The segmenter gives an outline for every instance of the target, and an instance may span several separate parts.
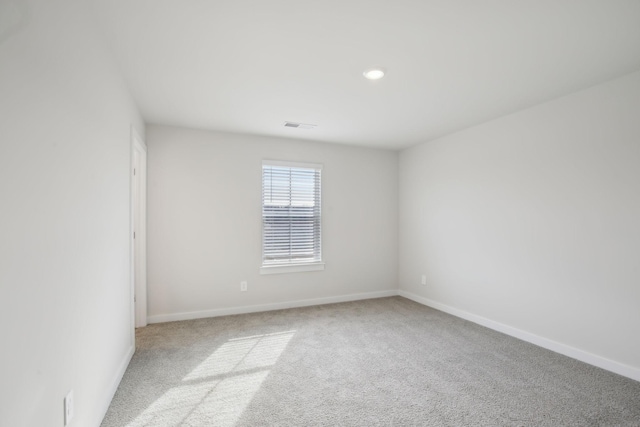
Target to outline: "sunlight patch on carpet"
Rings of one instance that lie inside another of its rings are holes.
[[[264,381],[293,336],[295,331],[282,332],[231,339],[217,349],[199,365],[181,380],[185,384],[170,388],[126,427],[140,427],[154,425],[202,425],[233,426],[237,421]]]

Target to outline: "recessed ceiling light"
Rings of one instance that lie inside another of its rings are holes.
[[[370,80],[376,80],[380,79],[385,76],[385,71],[381,68],[373,68],[367,70],[363,72],[364,77]]]

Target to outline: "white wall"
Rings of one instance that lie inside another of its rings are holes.
[[[400,290],[470,317],[500,324],[546,343],[584,357],[622,373],[640,379],[640,188],[640,72],[403,151],[400,156]],[[428,286],[419,285],[421,273],[427,274]]]
[[[75,391],[76,416],[71,426],[98,426],[112,396],[113,388],[132,348],[129,288],[129,193],[130,131],[131,123],[144,132],[142,122],[92,24],[86,2],[71,0],[41,1],[2,0],[0,12],[0,347],[0,426],[63,426],[63,398],[70,389]]]
[[[150,125],[147,129],[148,159],[148,305],[150,322],[216,314],[217,310],[383,291],[396,291],[397,283],[397,152],[310,142],[200,131]],[[261,165],[263,159],[287,160],[323,164],[323,255],[326,265],[325,271],[269,275],[260,275],[261,255]],[[248,280],[248,292],[240,292],[240,280]]]

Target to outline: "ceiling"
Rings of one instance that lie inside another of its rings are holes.
[[[99,19],[132,94],[145,120],[150,123],[396,149],[400,149],[540,103],[640,69],[640,0],[315,0],[93,0]],[[383,66],[388,74],[380,81],[365,80],[361,73],[372,66]],[[313,130],[284,127],[285,120],[318,125]]]

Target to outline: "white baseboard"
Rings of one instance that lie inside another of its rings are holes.
[[[546,338],[470,313],[415,294],[404,290],[399,290],[398,295],[412,300],[419,303],[472,322],[511,336],[592,365],[638,381],[640,381],[640,369],[617,362]]]
[[[371,292],[319,298],[300,300],[276,303],[234,307],[199,311],[167,314],[148,316],[147,320],[149,324],[156,323],[214,317],[239,314],[251,313],[310,306],[353,301],[394,296],[398,295],[397,289],[384,291]]]
[[[133,343],[127,351],[121,362],[109,387],[106,392],[98,413],[98,418],[94,424],[94,425],[99,426],[102,422],[108,410],[114,396],[135,351],[135,346]]]

